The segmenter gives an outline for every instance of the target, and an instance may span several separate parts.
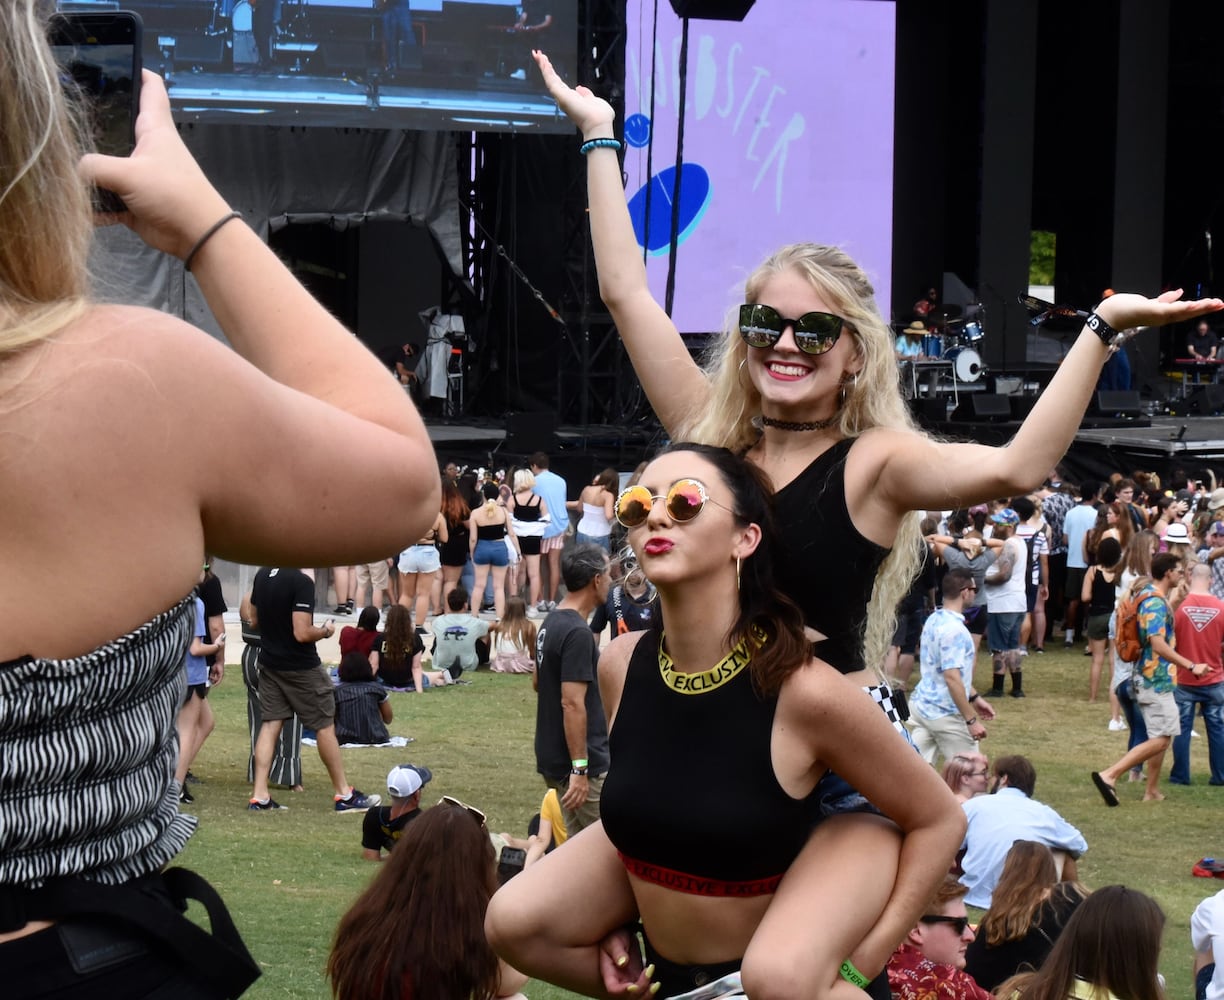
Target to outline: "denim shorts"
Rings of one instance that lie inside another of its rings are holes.
[[[473,556],[473,562],[477,565],[488,565],[496,567],[505,567],[509,565],[509,555],[505,540],[497,540],[479,539],[476,545]]]

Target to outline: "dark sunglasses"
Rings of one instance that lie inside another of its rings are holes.
[[[962,935],[969,924],[969,918],[965,916],[958,917],[939,915],[925,915],[920,918],[920,922],[927,923],[931,923],[948,924],[958,936]]]
[[[683,523],[691,521],[697,517],[707,502],[733,513],[731,509],[711,499],[703,483],[696,479],[684,478],[674,482],[665,495],[652,495],[646,487],[639,485],[628,487],[619,494],[616,504],[615,515],[618,522],[628,528],[634,528],[646,522],[656,500],[663,499],[668,517],[674,522]]]
[[[484,813],[478,809],[467,804],[456,798],[445,795],[441,797],[439,804],[445,804],[459,808],[466,811],[477,822],[479,826],[483,828],[486,822],[486,817]]]
[[[786,318],[769,305],[748,303],[740,306],[739,315],[739,332],[745,343],[755,348],[769,348],[777,344],[786,326],[792,327],[795,342],[800,350],[811,355],[819,355],[827,352],[834,346],[845,323],[842,318],[830,313],[815,311],[806,313],[796,319]]]

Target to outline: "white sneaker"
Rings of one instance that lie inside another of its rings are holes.
[[[1111,719],[1108,725],[1109,731],[1114,732],[1123,731],[1127,729],[1125,722],[1119,719]]]

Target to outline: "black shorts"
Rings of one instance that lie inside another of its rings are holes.
[[[200,684],[188,684],[182,705],[188,704],[194,696],[203,699],[207,699],[209,687],[205,682]]]
[[[542,538],[539,536],[518,536],[518,540],[521,554],[525,556],[530,555],[540,555]]]

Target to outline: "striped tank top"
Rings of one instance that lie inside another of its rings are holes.
[[[115,885],[160,869],[180,851],[196,827],[196,818],[178,814],[178,789],[173,779],[178,749],[174,717],[185,693],[184,657],[194,626],[194,601],[190,596],[146,624],[82,657],[60,660],[26,657],[0,664],[0,884],[32,887],[59,876],[80,876]]]

